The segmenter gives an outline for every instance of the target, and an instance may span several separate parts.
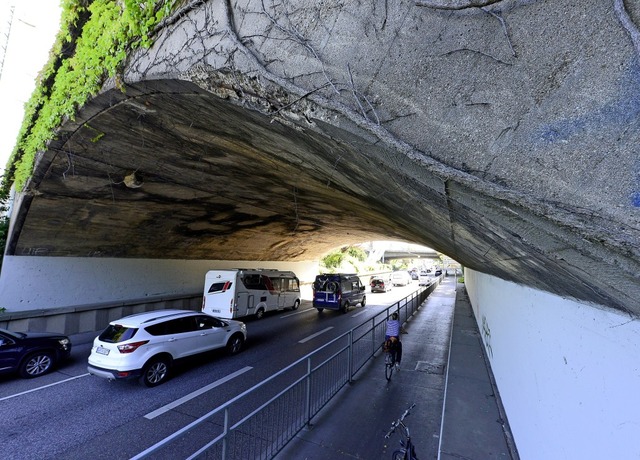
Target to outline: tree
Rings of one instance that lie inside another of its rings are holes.
[[[321,259],[321,264],[328,269],[335,269],[340,267],[344,261],[345,257],[344,253],[340,251],[336,251],[327,255]]]

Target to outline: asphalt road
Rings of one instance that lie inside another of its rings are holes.
[[[247,319],[248,337],[245,350],[238,355],[228,356],[221,351],[204,354],[180,364],[171,380],[155,388],[146,388],[133,381],[110,382],[87,374],[86,367],[93,334],[75,337],[71,360],[54,372],[36,379],[25,380],[14,377],[0,377],[0,413],[2,417],[0,444],[3,459],[128,459],[231,399],[321,346],[374,316],[418,288],[416,280],[412,285],[395,288],[389,293],[367,293],[366,308],[356,307],[345,314],[331,311],[317,312],[308,300],[303,302],[299,310],[274,312],[259,320]],[[179,443],[170,455],[174,458],[181,458],[193,452],[189,447],[183,452]],[[248,400],[246,411],[268,397],[257,393],[253,401]]]

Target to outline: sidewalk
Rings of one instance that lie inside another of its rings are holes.
[[[399,446],[399,433],[384,439],[392,421],[398,418],[406,408],[415,403],[415,407],[405,421],[410,430],[419,459],[507,459],[518,460],[507,425],[503,427],[503,417],[497,394],[494,390],[491,371],[487,368],[480,336],[463,284],[456,284],[455,277],[445,277],[440,285],[428,298],[411,320],[404,325],[407,334],[402,336],[403,352],[401,371],[394,373],[390,382],[385,379],[382,354],[378,356],[356,376],[355,382],[342,390],[312,421],[312,426],[300,432],[275,458],[279,460],[301,459],[310,460],[360,459],[373,460],[389,458]]]

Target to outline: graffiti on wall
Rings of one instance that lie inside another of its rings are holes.
[[[482,320],[482,333],[483,341],[485,345],[487,352],[490,358],[493,358],[493,353],[491,343],[491,330],[487,321],[486,316],[483,315]]]

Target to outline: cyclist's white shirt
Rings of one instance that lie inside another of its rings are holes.
[[[400,331],[400,324],[398,320],[388,320],[387,323],[386,336],[389,337],[399,337]]]

